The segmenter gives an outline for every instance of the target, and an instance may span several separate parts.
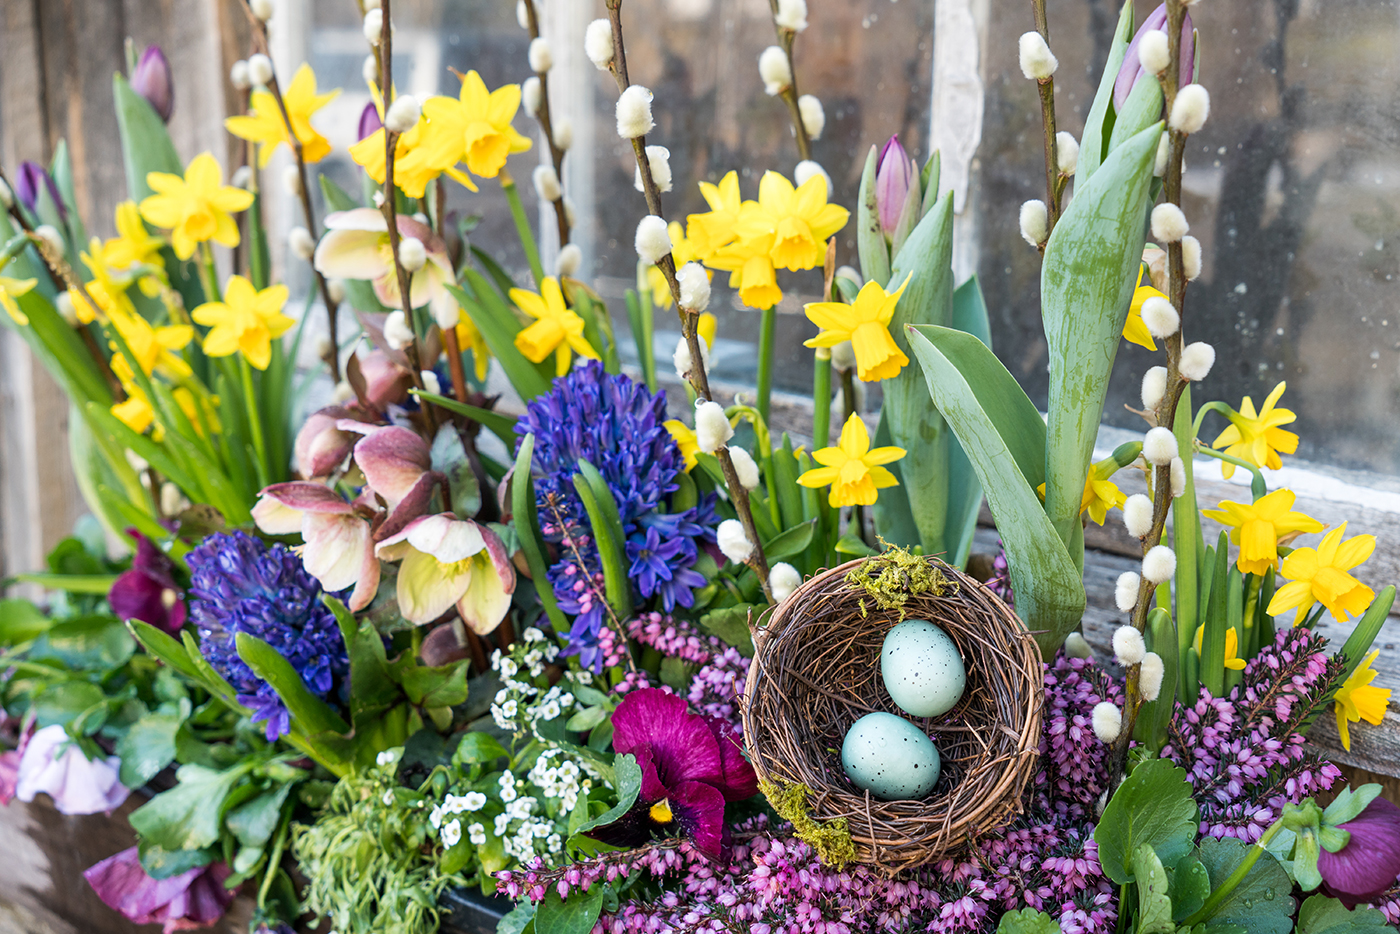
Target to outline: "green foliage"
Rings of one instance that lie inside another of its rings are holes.
[[[218,771],[194,764],[182,766],[177,773],[178,783],[176,787],[158,795],[129,815],[130,823],[143,839],[168,851],[193,850],[214,844],[220,837],[224,804],[237,782],[250,772],[254,763],[246,762],[225,771]]]
[[[591,886],[587,892],[574,891],[568,899],[561,899],[557,890],[551,889],[544,900],[538,904],[534,921],[536,934],[586,934],[592,929],[600,914],[608,886],[600,881]]]
[[[1061,929],[1058,923],[1045,912],[1029,908],[1014,911],[1009,911],[1002,915],[997,926],[997,934],[1060,934]]]
[[[1264,853],[1236,888],[1226,896],[1206,922],[1206,934],[1261,934],[1287,934],[1293,927],[1294,902],[1290,894],[1293,886],[1286,872],[1270,854]],[[1215,890],[1242,864],[1253,848],[1233,838],[1202,838],[1197,855],[1209,874],[1211,889]]]
[[[793,825],[794,833],[815,849],[822,864],[839,871],[857,857],[845,817],[819,823],[808,814],[806,802],[810,789],[804,785],[762,781],[759,789],[778,815]]]
[[[603,813],[587,820],[576,829],[575,834],[583,834],[595,828],[605,826],[621,818],[634,804],[640,791],[642,779],[642,771],[634,756],[628,754],[615,757],[613,763],[615,786],[618,800],[615,805]]]
[[[1305,899],[1299,911],[1296,930],[1298,934],[1393,934],[1394,928],[1389,926],[1383,914],[1373,908],[1362,906],[1350,910],[1337,899],[1318,894]]]
[[[939,569],[928,560],[897,547],[891,547],[882,553],[863,562],[846,574],[845,583],[862,589],[871,599],[874,606],[883,611],[897,610],[902,621],[905,617],[904,606],[910,598],[925,593],[944,594],[950,585]],[[859,606],[863,617],[870,615],[865,600],[861,597]]]
[[[1173,921],[1172,903],[1168,894],[1169,885],[1167,873],[1151,844],[1145,842],[1138,845],[1133,853],[1131,866],[1138,894],[1138,907],[1136,921],[1136,934],[1173,934],[1176,926]]]
[[[1094,837],[1099,849],[1100,864],[1106,876],[1120,884],[1136,881],[1131,860],[1141,844],[1149,844],[1163,866],[1173,866],[1190,851],[1197,831],[1197,807],[1184,771],[1165,759],[1153,759],[1139,764],[1113,794],[1095,830]]]

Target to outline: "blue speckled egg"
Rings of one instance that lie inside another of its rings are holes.
[[[884,641],[881,654],[881,670],[885,686],[891,698],[901,709],[915,717],[937,717],[952,709],[963,695],[966,684],[966,674],[963,661],[953,641],[942,629],[927,621],[910,619],[900,623],[890,630]]]
[[[846,774],[856,786],[868,790],[876,797],[884,800],[919,799],[926,797],[936,784],[940,773],[940,755],[934,743],[915,724],[889,713],[877,712],[864,715],[847,732],[842,748],[842,765]]]

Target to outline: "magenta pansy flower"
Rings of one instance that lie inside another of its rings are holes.
[[[173,576],[174,564],[154,543],[134,529],[128,529],[126,533],[136,539],[137,549],[131,568],[117,578],[108,594],[108,599],[114,614],[124,621],[136,619],[156,627],[169,634],[176,634],[184,624],[187,614],[183,591],[176,583]]]
[[[1370,901],[1392,886],[1400,875],[1400,807],[1385,798],[1376,797],[1355,818],[1337,826],[1351,835],[1347,844],[1334,854],[1322,849],[1319,854],[1317,868],[1323,880],[1324,890],[1350,907]]]
[[[235,898],[235,893],[224,886],[223,882],[232,872],[226,864],[218,862],[163,879],[152,879],[141,865],[137,847],[132,847],[92,866],[83,873],[85,878],[102,901],[136,924],[162,924],[164,934],[207,927],[223,916]]]

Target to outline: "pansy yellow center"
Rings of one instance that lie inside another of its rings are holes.
[[[649,810],[649,815],[656,823],[663,824],[667,824],[673,821],[673,813],[670,807],[668,799],[664,799],[651,806]]]

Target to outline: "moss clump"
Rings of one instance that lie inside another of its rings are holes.
[[[923,557],[898,547],[889,547],[885,552],[864,561],[846,575],[845,582],[864,591],[881,611],[898,611],[900,621],[906,617],[904,606],[910,598],[924,593],[945,594],[951,584],[936,566]],[[870,614],[863,597],[858,603],[863,618]]]
[[[806,799],[810,789],[805,784],[789,784],[763,781],[759,788],[780,817],[792,824],[796,836],[813,847],[822,863],[839,871],[856,859],[855,848],[844,817],[819,823],[807,812]]]

